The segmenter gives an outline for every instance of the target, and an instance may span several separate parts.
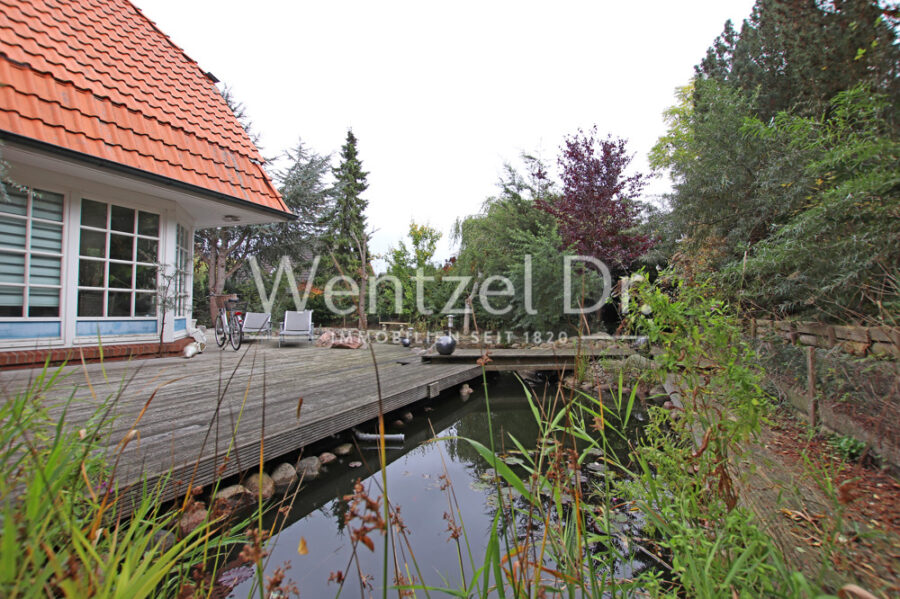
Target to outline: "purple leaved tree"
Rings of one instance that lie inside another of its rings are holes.
[[[559,158],[563,187],[561,196],[553,200],[537,200],[537,206],[555,217],[564,245],[582,255],[592,256],[604,262],[613,271],[626,271],[630,264],[653,245],[652,238],[628,231],[637,224],[639,209],[637,198],[645,185],[645,176],[639,173],[626,176],[625,172],[632,159],[626,148],[626,140],[609,136],[601,140],[597,138],[597,130],[594,126],[587,134],[581,130],[566,139]]]

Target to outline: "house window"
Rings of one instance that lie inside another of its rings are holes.
[[[63,227],[63,195],[41,190],[7,188],[6,197],[0,196],[0,317],[60,317],[61,270]]]
[[[77,312],[79,317],[156,317],[156,305],[160,218],[158,214],[90,200],[82,199],[81,206],[78,280],[78,305]]]
[[[189,311],[189,301],[191,294],[191,279],[193,267],[192,256],[192,247],[190,230],[177,223],[176,229],[175,300],[175,316],[181,317],[186,316]]]

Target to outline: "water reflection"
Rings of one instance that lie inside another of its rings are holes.
[[[464,543],[468,542],[475,568],[479,567],[497,507],[492,485],[486,484],[484,473],[489,467],[470,444],[452,437],[459,435],[489,445],[488,420],[482,386],[473,384],[476,391],[466,403],[454,396],[439,398],[429,405],[415,408],[413,421],[403,428],[406,439],[402,447],[387,448],[389,497],[409,530],[408,539],[420,570],[416,575],[406,546],[389,547],[389,554],[397,553],[399,563],[409,562],[410,571],[428,585],[459,587],[464,576],[469,581],[474,570]],[[342,594],[358,597],[360,581],[355,562],[348,573],[352,549],[349,532],[344,524],[349,503],[342,498],[352,493],[354,484],[359,478],[372,498],[380,497],[377,449],[372,443],[359,454],[354,453],[328,465],[328,471],[301,489],[282,533],[269,547],[268,576],[279,566],[289,562],[288,577],[297,583],[302,597],[334,597],[338,585],[328,583],[330,573],[340,571],[348,575]],[[526,447],[535,447],[539,430],[518,380],[505,375],[490,385],[491,419],[497,447],[512,447],[508,436],[512,434]],[[383,559],[383,537],[377,532],[371,534],[376,549],[373,553],[360,544],[356,557],[361,571],[372,576],[373,594],[380,594]],[[462,560],[448,530],[447,512],[464,525]],[[246,581],[234,589],[233,597],[249,597],[251,581]],[[458,503],[452,505],[440,475],[445,473]],[[301,539],[305,540],[309,554],[297,554]],[[362,468],[349,468],[350,461],[363,461]],[[439,438],[450,437],[431,442],[433,429]]]

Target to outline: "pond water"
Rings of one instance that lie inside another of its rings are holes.
[[[445,473],[455,495],[476,568],[480,566],[497,507],[494,485],[484,482],[490,478],[489,467],[471,445],[455,436],[471,438],[489,446],[488,419],[483,385],[478,381],[471,383],[476,392],[465,402],[449,392],[434,400],[413,406],[414,419],[401,429],[388,425],[388,432],[402,432],[406,437],[402,446],[388,447],[387,481],[391,504],[399,508],[402,519],[408,528],[407,537],[425,584],[459,589],[463,576],[471,580],[472,568],[464,549],[462,570],[456,545],[452,540],[444,514],[451,511],[449,490],[441,477]],[[295,582],[302,597],[335,597],[339,586],[328,579],[332,572],[342,571],[347,577],[341,595],[351,597],[361,594],[356,562],[351,567],[352,543],[344,518],[349,506],[344,496],[351,494],[358,478],[373,499],[381,496],[377,449],[373,443],[360,444],[362,455],[355,451],[328,465],[327,470],[317,479],[304,484],[295,501],[288,522],[276,539],[269,542],[266,576],[270,576],[278,566],[291,565],[286,577]],[[539,431],[519,380],[505,375],[492,380],[488,387],[496,448],[513,448],[508,435],[513,434],[526,447],[535,447]],[[364,595],[381,596],[384,539],[378,531],[369,534],[375,546],[374,552],[359,544],[356,555],[361,572],[372,576],[372,589]],[[628,576],[633,569],[646,566],[634,558],[616,566],[614,576]],[[230,597],[250,597],[253,580],[245,580],[234,587]],[[398,562],[413,564],[408,548],[397,542]],[[233,584],[250,572],[245,566],[242,574],[227,571],[222,576]],[[362,461],[363,467],[350,468],[353,461]],[[309,553],[297,552],[303,542]]]

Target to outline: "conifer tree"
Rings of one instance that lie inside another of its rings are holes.
[[[366,231],[366,222],[365,211],[369,202],[361,195],[368,188],[367,177],[368,173],[364,171],[358,155],[357,139],[350,129],[340,153],[340,164],[332,170],[335,180],[333,191],[333,206],[328,218],[326,239],[336,269],[342,274],[358,280],[360,292],[357,305],[359,320],[358,326],[363,330],[366,326],[365,301],[369,269],[368,235]]]
[[[326,183],[327,172],[331,169],[331,155],[319,155],[300,140],[294,149],[286,151],[284,156],[289,166],[273,174],[279,185],[279,190],[286,204],[298,218],[293,221],[262,226],[259,235],[265,234],[269,237],[257,254],[257,259],[270,267],[275,267],[283,255],[289,255],[296,265],[302,263],[319,251],[322,237],[327,228],[324,219],[330,214],[331,204],[330,190]]]

